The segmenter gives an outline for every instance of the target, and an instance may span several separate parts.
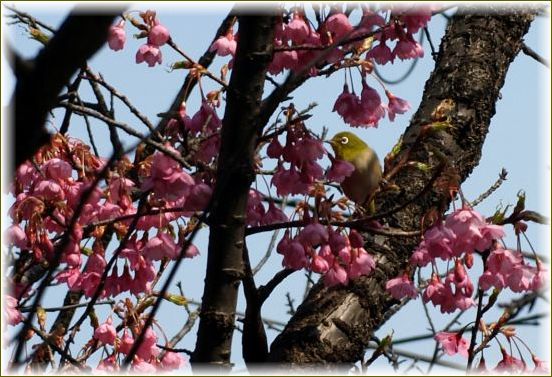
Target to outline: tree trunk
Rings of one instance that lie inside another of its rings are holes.
[[[393,179],[399,190],[384,192],[376,198],[378,213],[385,213],[413,198],[412,203],[380,220],[384,224],[405,230],[419,230],[425,215],[433,211],[444,213],[450,201],[448,190],[441,190],[429,184],[440,160],[435,156],[446,156],[449,166],[453,166],[460,182],[464,181],[479,162],[482,148],[509,65],[521,49],[523,39],[535,15],[531,11],[514,9],[507,13],[500,13],[466,8],[459,11],[452,19],[443,38],[436,61],[436,67],[426,84],[421,104],[404,134],[402,151],[410,150],[410,159],[430,165],[433,171],[424,171],[403,167]],[[347,287],[325,288],[320,282],[316,284],[283,331],[272,344],[269,357],[272,362],[299,364],[322,364],[333,363],[347,367],[361,359],[371,336],[388,318],[390,311],[398,302],[385,292],[385,283],[396,276],[404,269],[413,250],[420,241],[419,237],[405,238],[367,235],[366,249],[377,257],[377,270],[371,275],[353,282]],[[430,123],[431,115],[444,99],[453,105],[450,115],[453,128],[435,133],[416,141],[423,125]]]
[[[245,224],[245,212],[250,185],[254,179],[254,154],[259,130],[258,117],[266,71],[272,57],[274,26],[275,18],[271,16],[251,16],[245,15],[239,17],[240,35],[234,66],[227,93],[227,101],[221,136],[222,143],[219,157],[216,182],[209,220],[210,231],[207,268],[196,348],[191,359],[191,363],[207,363],[230,370],[230,358],[231,342],[234,329],[238,289],[240,282],[243,277],[243,255]]]

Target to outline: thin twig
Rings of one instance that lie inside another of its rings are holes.
[[[88,306],[88,303],[79,303],[81,304],[76,304],[57,307],[46,308],[42,308],[43,311],[48,312],[52,312],[59,311],[76,308]],[[96,305],[111,305],[115,304],[115,300],[108,300],[106,301],[101,301],[94,304]],[[20,312],[27,312],[31,311],[31,307],[21,307],[23,308],[19,308]]]
[[[76,112],[89,115],[102,121],[109,125],[112,125],[123,130],[128,134],[137,138],[177,161],[185,167],[191,170],[191,167],[187,161],[179,154],[168,148],[162,144],[152,140],[148,137],[130,127],[130,125],[112,119],[95,110],[93,110],[83,106],[79,106],[64,102],[58,104],[59,107],[71,107]]]
[[[550,62],[533,50],[528,46],[524,43],[522,45],[522,51],[528,56],[534,59],[548,68],[550,68]]]
[[[499,177],[495,183],[486,191],[480,195],[477,199],[471,202],[470,205],[471,207],[475,207],[487,198],[502,185],[502,184],[507,178],[507,176],[508,172],[503,167],[500,173],[499,172]]]

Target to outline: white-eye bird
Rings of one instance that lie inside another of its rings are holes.
[[[382,178],[382,169],[377,154],[364,142],[354,134],[350,132],[339,132],[329,142],[335,153],[337,159],[346,161],[352,164],[355,168],[354,172],[341,183],[341,186],[345,195],[359,206],[364,206],[372,193],[377,189]]]

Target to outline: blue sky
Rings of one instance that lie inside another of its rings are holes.
[[[481,162],[462,187],[467,198],[472,200],[494,183],[502,167],[508,170],[508,180],[485,202],[476,208],[485,215],[493,214],[498,203],[506,204],[515,203],[517,191],[524,190],[527,195],[527,208],[538,211],[550,217],[550,127],[549,109],[550,70],[521,53],[511,65],[484,147]],[[167,109],[184,78],[186,71],[169,71],[169,65],[180,58],[166,46],[162,48],[164,58],[163,65],[152,68],[134,63],[134,55],[142,41],[132,40],[133,29],[127,25],[127,45],[123,51],[114,52],[105,47],[88,63],[95,72],[100,72],[109,83],[121,91],[145,114],[155,123],[157,114]],[[181,48],[196,59],[203,53],[230,6],[225,3],[185,5],[136,3],[128,8],[135,10],[156,9],[160,20],[170,31],[172,37]],[[396,95],[411,102],[413,109],[406,114],[397,116],[395,122],[382,121],[378,129],[355,129],[356,133],[371,145],[382,159],[402,134],[420,101],[425,82],[434,66],[427,42],[423,45],[426,53],[409,78],[399,85],[389,87]],[[305,109],[311,101],[318,103],[308,124],[316,131],[328,126],[331,134],[348,129],[339,117],[331,111],[335,100],[342,90],[343,75],[339,73],[327,79],[318,78],[296,91],[292,101],[298,109]],[[402,310],[376,333],[382,338],[394,328],[395,338],[425,333],[428,326],[423,314],[421,303],[419,299]],[[288,318],[285,294],[291,292],[296,305],[300,303],[305,280],[302,272],[296,272],[281,286],[277,289],[265,305],[263,313],[267,318],[284,321]],[[201,231],[197,243],[203,257],[183,264],[179,276],[188,297],[200,301],[206,255],[207,231]],[[549,18],[541,16],[536,19],[525,39],[526,44],[549,59]],[[56,28],[63,19],[70,4],[66,3],[45,6],[36,4],[17,4],[18,8],[26,11]],[[7,28],[2,24],[3,34],[25,58],[34,56],[40,46],[28,38],[18,25]],[[549,328],[519,328],[518,333],[533,346],[544,359],[548,359],[549,349],[540,338],[544,334],[550,334]],[[528,234],[537,252],[549,256],[549,227],[530,225]],[[168,332],[169,337],[185,322],[185,314],[175,321],[174,307],[165,302],[161,309],[160,324],[175,324]],[[253,264],[263,256],[270,234],[247,239]],[[264,284],[280,267],[280,255],[272,255],[267,266],[258,274],[257,285]],[[446,19],[437,15],[430,23],[431,38],[437,49],[444,31]],[[394,79],[407,70],[410,63],[397,61],[393,66],[386,65],[379,70],[384,77]],[[93,127],[102,153],[109,154],[110,146],[105,125],[94,122]],[[8,104],[13,86],[13,79],[8,69],[4,69],[2,79],[2,105]],[[122,107],[117,106],[116,116],[145,133],[145,128]],[[70,129],[74,136],[87,140],[83,121],[75,121]],[[241,357],[239,333],[235,333],[232,359],[239,364]],[[197,89],[188,102],[189,113],[193,114],[198,107],[200,98]],[[195,330],[180,344],[193,350]],[[228,58],[218,58],[210,70],[216,74]],[[496,347],[486,355],[489,364],[499,355]],[[207,79],[203,79],[205,92],[217,87]],[[505,240],[508,245],[515,248],[515,239],[511,232]],[[426,349],[432,351],[432,342],[414,343]],[[63,113],[55,112],[54,124],[59,126]],[[436,325],[445,324],[449,319],[442,317],[436,320]],[[466,313],[464,317],[474,319],[474,313]],[[132,145],[135,140],[127,139],[126,146]],[[461,363],[463,359],[454,357],[449,359]],[[273,339],[276,333],[269,330],[269,338]],[[240,311],[244,308],[243,298],[240,298]],[[537,311],[547,310],[543,304]],[[3,68],[7,66],[2,55]]]

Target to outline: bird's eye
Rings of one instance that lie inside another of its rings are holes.
[[[344,136],[343,136],[340,141],[343,145],[347,144],[349,140],[348,137]]]

